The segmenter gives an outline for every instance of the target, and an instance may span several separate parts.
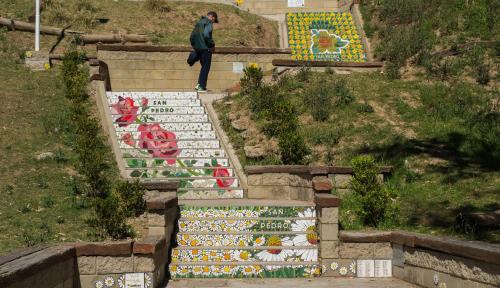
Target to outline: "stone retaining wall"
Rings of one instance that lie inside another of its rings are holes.
[[[114,91],[173,91],[192,90],[197,83],[200,67],[199,63],[191,67],[185,62],[192,48],[188,47],[166,47],[144,46],[108,45],[98,45],[98,58],[107,65],[110,79],[110,88]],[[271,62],[275,59],[290,59],[290,50],[280,49],[250,48],[246,49],[238,48],[223,48],[218,48],[213,55],[208,84],[208,89],[216,91],[224,91],[237,85],[243,74],[241,68],[246,67],[251,63],[255,63],[264,70],[266,78],[270,79],[274,68]]]
[[[339,245],[332,248],[327,253],[334,256],[338,255],[338,262],[342,263],[347,260],[357,263],[357,277],[361,273],[359,263],[364,260],[391,260],[391,270],[392,276],[414,284],[429,288],[438,287],[500,287],[500,245],[474,241],[465,241],[444,237],[439,237],[413,233],[394,231],[396,232],[363,232],[341,231],[339,235]],[[327,271],[326,276],[337,276],[334,272],[329,275]],[[330,263],[323,261],[326,267]]]
[[[348,191],[348,186],[353,173],[352,168],[348,167],[336,167],[332,166],[326,167],[314,167],[295,165],[288,165],[286,166],[247,166],[245,170],[248,176],[248,198],[255,199],[282,199],[291,200],[314,201],[315,193],[333,193],[338,195],[342,195]],[[383,180],[384,174],[391,173],[392,167],[381,167],[380,172],[380,176]]]
[[[18,288],[33,287],[56,288],[141,287],[153,288],[164,284],[165,280],[172,239],[177,218],[177,197],[167,197],[158,191],[159,195],[150,195],[151,199],[147,200],[149,225],[149,236],[143,239],[108,242],[67,244],[56,246],[42,246],[24,249],[0,257],[0,288]],[[143,286],[122,286],[126,283],[129,285],[142,282]]]

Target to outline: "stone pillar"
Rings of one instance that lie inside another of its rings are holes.
[[[147,201],[148,229],[148,236],[165,236],[166,239],[170,239],[175,229],[178,217],[179,217],[178,202],[178,198],[175,196],[159,196],[161,197],[154,198]]]
[[[320,251],[319,258],[323,266],[329,267],[332,261],[339,258],[339,217],[339,207],[341,203],[341,199],[335,196],[328,194],[316,194],[315,199],[319,221],[318,226]]]

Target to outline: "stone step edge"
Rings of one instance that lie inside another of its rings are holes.
[[[302,208],[305,207],[315,209],[316,207],[313,202],[303,201],[295,201],[264,199],[248,199],[230,200],[222,201],[215,199],[199,199],[197,200],[185,200],[179,201],[179,206],[183,209],[198,208],[203,207],[207,208],[208,207],[227,208],[229,210],[234,209],[234,207],[266,207],[270,208],[277,207],[283,208],[284,207],[298,207]]]
[[[240,246],[184,246],[178,246],[172,249],[174,250],[314,250],[319,248],[319,245],[315,244],[316,245],[304,246]]]
[[[239,190],[244,190],[243,188],[239,187],[222,187],[218,188],[210,187],[205,188],[201,187],[196,188],[192,187],[185,187],[183,188],[178,188],[178,190],[184,190],[197,191],[218,190],[228,190],[232,191]],[[180,178],[172,178],[175,180],[171,180],[175,182]],[[165,178],[158,178],[161,179],[167,179]],[[199,199],[192,199],[195,200],[201,200]],[[199,178],[195,178],[196,179],[201,179]],[[148,179],[152,179],[154,178],[150,178]],[[193,178],[189,178],[189,179],[193,179]],[[204,198],[203,200],[205,200]]]
[[[301,266],[316,265],[320,265],[320,261],[314,261],[306,262],[302,261],[298,262],[287,262],[283,261],[277,262],[253,261],[244,262],[240,261],[236,262],[217,262],[219,263],[202,261],[196,262],[184,262],[180,261],[176,262],[170,264],[169,266],[245,266],[249,265],[270,266]]]
[[[183,231],[179,231],[176,235],[198,235],[202,236],[211,235],[219,235],[221,234],[234,236],[267,235],[281,235],[279,236],[286,235],[305,235],[313,233],[316,235],[317,231],[203,231],[195,232]]]
[[[125,170],[148,170],[156,168],[160,168],[163,170],[183,170],[206,169],[210,170],[223,169],[234,169],[233,167],[229,166],[208,167],[200,166],[180,167],[178,166],[174,167],[168,166],[149,166],[145,167],[140,167],[134,168],[126,167]],[[199,177],[197,178],[194,176],[192,176],[199,180]]]
[[[318,219],[315,217],[184,217],[186,218],[182,217],[178,220],[181,221],[215,221],[219,220],[238,221],[248,221],[246,220],[255,221],[260,221],[258,220],[267,221],[272,221],[277,220],[275,221],[286,220],[312,220],[316,221]]]

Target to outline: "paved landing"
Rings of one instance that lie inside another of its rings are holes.
[[[317,288],[403,288],[415,288],[416,286],[394,278],[380,279],[343,278],[318,278],[316,279],[241,279],[243,280],[235,279],[226,280],[222,279],[208,279],[210,280],[195,279],[171,281],[166,287],[169,288],[257,288],[261,287],[284,288],[298,287]]]

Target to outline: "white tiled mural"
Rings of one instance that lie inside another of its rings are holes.
[[[196,93],[192,92],[107,92],[107,99],[109,108],[126,171],[126,175],[131,178],[138,178],[142,181],[176,181],[180,182],[179,197],[190,199],[231,198],[243,198],[243,191],[239,187],[239,182],[213,129],[207,114]]]

